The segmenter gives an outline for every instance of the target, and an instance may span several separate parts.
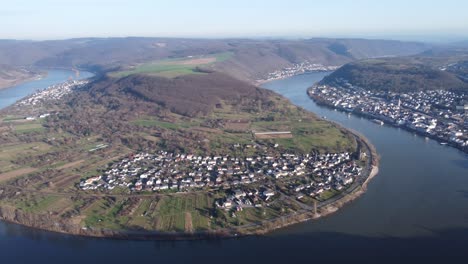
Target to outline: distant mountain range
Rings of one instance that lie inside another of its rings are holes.
[[[210,66],[212,70],[224,72],[240,79],[249,80],[254,80],[274,71],[305,61],[330,66],[336,66],[360,59],[389,56],[402,56],[420,53],[431,47],[423,43],[383,40],[347,39],[270,40],[228,39],[217,40],[211,39],[177,39],[155,38],[84,38],[77,39],[46,41],[32,41],[0,40],[0,61],[7,66],[62,67],[69,68],[74,67],[101,72],[114,70],[122,67],[170,58],[205,55],[225,52],[229,52],[233,55],[230,59]]]

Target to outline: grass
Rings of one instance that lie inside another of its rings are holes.
[[[175,130],[181,127],[179,124],[161,121],[152,120],[144,119],[139,119],[133,122],[133,123],[139,126],[152,127],[159,127],[172,130]]]
[[[188,128],[198,126],[201,124],[197,120],[185,121],[178,119],[174,122],[170,122],[155,120],[150,117],[143,117],[141,118],[136,120],[132,122],[134,124],[139,126],[150,127],[157,127],[172,130],[176,130],[182,128]]]
[[[98,227],[108,229],[120,230],[124,228],[129,219],[129,216],[120,216],[119,213],[123,208],[126,200],[118,200],[114,202],[110,202],[102,199],[95,202],[91,207],[87,209],[85,215],[84,224],[89,227]]]
[[[22,209],[23,211],[30,212],[39,212],[43,213],[45,212],[47,208],[60,199],[60,197],[56,196],[47,196],[38,198],[34,197],[30,197],[18,203],[18,208]]]
[[[185,231],[185,212],[190,212],[192,216],[192,225],[194,230],[205,230],[209,228],[208,224],[209,220],[208,216],[208,210],[211,209],[214,200],[206,194],[197,194],[195,195],[173,196],[164,197],[158,204],[156,211],[155,210],[154,215],[158,220],[158,230],[163,231]]]
[[[134,74],[148,74],[160,76],[169,78],[173,78],[178,76],[190,74],[204,74],[201,72],[197,71],[197,67],[202,66],[206,66],[217,62],[221,62],[229,59],[233,54],[229,52],[215,54],[202,56],[189,57],[170,59],[166,59],[139,65],[132,69],[112,73],[111,76],[118,77],[123,77]]]
[[[25,151],[31,150],[35,152],[39,152],[46,151],[50,149],[50,147],[48,144],[41,142],[31,142],[33,143],[14,144],[6,145],[8,144],[2,145],[2,146],[0,150],[0,159],[13,157],[17,154],[21,154]]]
[[[335,126],[324,121],[316,120],[309,121],[289,120],[283,120],[279,121],[260,121],[252,123],[252,129],[259,131],[291,131],[293,135],[293,138],[286,138],[268,139],[280,145],[280,147],[288,151],[300,151],[308,153],[312,150],[317,150],[335,152],[340,152],[346,150],[352,150],[356,148],[355,142],[349,138]]]
[[[30,123],[26,124],[14,125],[15,132],[20,133],[26,133],[37,132],[41,132],[45,130],[45,128],[39,123]]]
[[[7,122],[16,121],[20,120],[24,120],[24,117],[22,116],[14,116],[8,115],[2,119],[4,120],[2,121]]]
[[[151,227],[152,218],[150,217],[151,213],[149,212],[148,211],[152,202],[158,202],[148,198],[147,199],[143,199],[140,203],[138,207],[135,211],[130,222],[131,225],[141,227],[146,229],[150,229]]]
[[[327,190],[320,194],[319,199],[320,197],[320,200],[324,201],[329,199],[333,197],[339,193],[338,191],[331,189],[332,190]]]

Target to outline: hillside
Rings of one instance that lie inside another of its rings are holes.
[[[268,100],[272,93],[267,90],[259,88],[224,74],[215,72],[210,74],[188,75],[176,78],[168,78],[146,75],[132,75],[122,78],[107,78],[95,83],[87,92],[97,96],[104,94],[107,96],[114,96],[124,99],[128,96],[136,100],[140,100],[150,103],[154,103],[167,109],[174,113],[190,117],[202,117],[208,115],[215,108],[217,104],[228,103],[233,105],[238,104],[240,108],[246,106],[248,100],[255,102],[257,101],[262,102]],[[131,107],[138,107],[134,105]]]
[[[457,90],[464,90],[468,89],[468,83],[465,82],[455,74],[449,71],[438,68],[435,60],[428,58],[423,58],[404,57],[400,58],[393,58],[364,60],[347,64],[343,66],[325,78],[320,84],[335,85],[341,86],[349,84],[371,90],[383,90],[399,92],[403,92],[423,90],[434,90],[438,89]],[[436,62],[443,65],[440,61]]]
[[[28,70],[24,68],[19,67],[15,67],[4,65],[0,65],[0,89],[1,89],[13,86],[20,83],[40,77],[41,73],[37,71]]]
[[[340,65],[358,59],[386,56],[397,56],[415,54],[428,49],[427,45],[421,43],[379,40],[347,39],[274,40],[221,39],[223,40],[201,39],[138,38],[86,38],[80,39],[49,41],[20,41],[8,40],[0,41],[0,61],[5,64],[13,66],[58,67],[76,67],[96,71],[104,71],[127,70],[137,66],[167,59],[182,58],[189,56],[204,56],[229,52],[232,56],[228,59],[208,66],[209,69],[227,73],[242,80],[256,80],[271,72],[302,62],[307,61],[328,66],[333,65]]]

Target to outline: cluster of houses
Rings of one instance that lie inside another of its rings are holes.
[[[70,93],[74,89],[81,87],[85,85],[90,82],[87,80],[71,80],[66,82],[54,85],[51,86],[43,90],[39,91],[24,99],[19,102],[18,101],[18,105],[23,106],[34,106],[39,105],[45,101],[61,99],[65,95]]]
[[[325,66],[321,64],[312,63],[308,61],[303,62],[295,64],[289,67],[286,67],[280,70],[275,71],[267,74],[266,78],[259,81],[264,82],[286,78],[293,76],[310,72],[329,71],[333,71],[340,67],[338,66]]]
[[[296,198],[300,199],[305,195],[314,197],[319,195],[326,191],[333,189],[337,191],[341,191],[355,182],[358,176],[360,176],[363,170],[360,166],[345,153],[340,154],[333,154],[316,156],[312,164],[313,169],[312,173],[313,177],[313,181],[309,181],[306,183],[294,183],[289,186],[289,191],[296,194]]]
[[[456,92],[444,90],[434,90],[400,93],[385,91],[370,91],[345,83],[345,85],[340,87],[333,87],[325,85],[316,85],[308,90],[309,96],[315,100],[335,108],[355,113],[371,118],[380,123],[386,123],[408,129],[438,140],[444,144],[448,143],[464,151],[468,151],[468,103],[468,95],[462,92]]]
[[[189,154],[176,154],[164,151],[153,154],[141,153],[130,156],[113,164],[100,175],[96,177],[92,177],[81,181],[79,185],[82,190],[112,190],[116,188],[122,188],[135,192],[145,191],[158,192],[164,191],[183,192],[200,189],[242,189],[248,186],[264,186],[273,180],[283,182],[291,188],[296,188],[287,182],[289,181],[301,179],[315,182],[312,186],[319,192],[321,188],[344,186],[351,184],[359,174],[361,170],[354,161],[350,153],[307,154],[303,155],[291,154],[283,154],[279,156],[264,156],[240,158],[229,156],[200,156]],[[270,196],[264,189],[260,194],[256,192],[260,199]]]
[[[243,208],[262,207],[264,202],[271,202],[274,196],[278,193],[269,188],[262,187],[262,188],[254,188],[234,189],[236,190],[230,189],[226,191],[226,196],[222,198],[216,199],[215,204],[216,208],[221,208],[227,210],[233,209],[236,211],[242,211]]]

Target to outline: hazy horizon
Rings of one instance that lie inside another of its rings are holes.
[[[134,1],[110,0],[93,1],[89,0],[72,0],[68,1],[50,0],[39,1],[20,0],[4,3],[0,15],[0,21],[3,25],[0,31],[0,39],[46,40],[91,37],[125,37],[134,36],[138,37],[205,38],[298,38],[329,37],[408,40],[432,42],[448,42],[468,39],[468,19],[465,13],[468,8],[468,2],[453,0],[427,2],[420,0],[413,1],[409,3],[403,0],[383,1],[358,0],[354,1],[342,0],[319,2],[299,0],[283,1],[261,0],[253,2],[242,0],[234,2],[223,2],[211,0],[162,2],[158,1],[138,0]]]

